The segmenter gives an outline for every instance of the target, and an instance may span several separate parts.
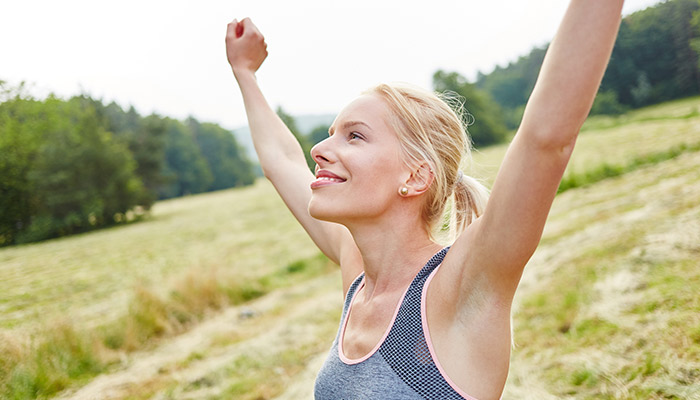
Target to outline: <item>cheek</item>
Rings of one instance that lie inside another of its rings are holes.
[[[345,190],[332,193],[328,190],[313,193],[308,206],[309,215],[316,219],[343,224],[364,219],[373,219],[383,214],[398,197],[398,189],[395,190],[387,185],[379,184],[375,181],[368,182],[361,184],[355,180],[353,187],[349,187]]]
[[[404,164],[396,157],[387,157],[386,154],[367,152],[363,154],[354,153],[352,157],[345,157],[341,158],[343,166],[350,174],[349,182],[336,187],[323,188],[313,193],[308,206],[309,215],[317,219],[332,222],[342,223],[363,218],[372,218],[380,215],[400,199],[398,193],[402,185],[402,175],[405,171]]]

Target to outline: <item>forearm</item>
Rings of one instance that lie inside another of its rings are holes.
[[[270,107],[260,89],[253,73],[238,73],[234,71],[243,99],[252,138],[263,171],[268,178],[272,180],[280,169],[287,169],[286,161],[306,165],[303,151],[297,140],[275,112]]]
[[[548,50],[535,87],[526,108],[520,130],[540,137],[546,141],[564,145],[574,140],[589,112],[608,63],[620,24],[623,0],[572,0],[557,33]]]

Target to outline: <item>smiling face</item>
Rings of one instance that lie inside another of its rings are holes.
[[[329,132],[330,136],[312,149],[311,153],[317,164],[315,181],[311,184],[312,196],[309,206],[309,214],[318,219],[345,224],[379,217],[397,205],[399,198],[398,191],[410,176],[410,172],[404,161],[399,140],[396,134],[388,124],[389,110],[385,102],[376,95],[368,94],[360,97],[348,105],[337,117]]]

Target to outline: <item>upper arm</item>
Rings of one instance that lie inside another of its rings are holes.
[[[474,280],[476,275],[486,278],[485,282],[499,293],[510,297],[514,293],[525,265],[535,250],[540,240],[545,223],[559,184],[573,149],[573,141],[567,146],[551,146],[532,140],[525,135],[516,135],[508,150],[495,182],[484,213],[454,243],[455,258],[460,260],[460,274],[463,280]]]
[[[571,0],[558,31],[547,52],[535,87],[526,107],[519,130],[509,148],[499,171],[484,213],[461,234],[452,249],[453,278],[462,283],[460,288],[466,288],[475,277],[484,278],[488,285],[502,295],[513,296],[524,267],[539,242],[548,213],[569,159],[579,130],[588,114],[610,56],[619,25],[623,0]]]

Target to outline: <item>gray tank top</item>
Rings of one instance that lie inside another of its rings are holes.
[[[445,248],[432,257],[412,281],[398,307],[393,322],[385,336],[374,350],[360,360],[348,360],[339,349],[349,310],[355,295],[364,283],[364,274],[360,275],[352,284],[348,291],[344,305],[339,331],[333,343],[330,353],[318,374],[315,385],[315,400],[322,400],[433,399],[446,400],[459,399],[476,400],[463,392],[450,380],[436,361],[430,340],[424,331],[423,312],[424,287],[431,274],[441,263],[449,248]]]

